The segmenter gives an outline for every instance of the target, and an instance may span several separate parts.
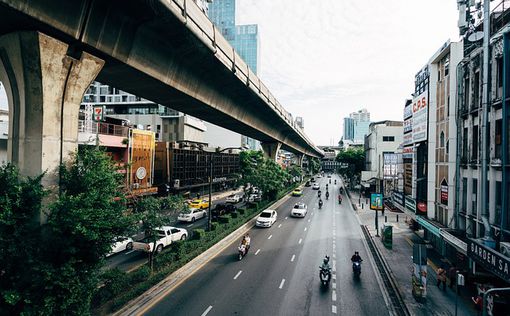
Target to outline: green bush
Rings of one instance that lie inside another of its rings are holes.
[[[238,213],[234,213],[236,212],[232,213],[231,212],[231,217],[234,218],[238,218]]]
[[[246,210],[242,208],[240,208],[236,211],[241,215],[244,215],[246,212]]]
[[[219,217],[218,218],[219,222],[225,224],[225,223],[229,223],[230,221],[230,217],[228,216],[221,216]]]
[[[194,229],[193,232],[192,240],[199,240],[204,238],[205,234],[205,230],[203,229]]]
[[[217,221],[217,220],[213,222],[211,222],[211,231],[213,231],[217,230],[217,229],[219,225]]]

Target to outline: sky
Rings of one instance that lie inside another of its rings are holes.
[[[389,119],[402,121],[404,102],[414,90],[414,76],[427,62],[434,53],[449,39],[458,40],[457,20],[458,14],[455,0],[287,0],[237,0],[236,7],[237,13],[236,24],[258,24],[260,43],[259,76],[272,93],[294,117],[300,116],[304,117],[305,132],[317,146],[337,144],[343,133],[343,117],[361,108],[367,108],[373,121]]]

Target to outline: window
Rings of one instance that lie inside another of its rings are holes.
[[[471,159],[473,160],[477,160],[478,158],[478,126],[474,125],[476,126],[473,126],[472,142],[472,146]]]
[[[495,196],[495,223],[492,223],[498,225],[499,225],[501,220],[502,202],[502,182],[500,181],[496,181],[496,186],[495,191],[496,189]]]
[[[469,99],[470,101],[469,94],[469,85],[470,81],[468,76],[467,78],[464,79],[464,86],[463,101],[464,99],[463,107],[466,111],[469,107]]]
[[[446,143],[446,153],[448,156],[449,152],[449,140],[447,140]]]
[[[383,136],[383,142],[393,142],[395,141],[395,137],[393,136]]]
[[[472,201],[471,214],[475,215],[477,212],[477,187],[478,183],[477,179],[472,179],[472,186],[473,184],[472,191]]]
[[[503,85],[503,60],[502,58],[498,58],[496,59],[497,67],[497,87],[502,87]]]
[[[496,120],[495,125],[495,141],[494,139],[495,145],[495,158],[501,158],[502,156],[502,119],[498,119],[500,120]]]
[[[480,74],[478,70],[475,74],[474,78],[473,87],[473,108],[478,108],[480,100],[479,99],[479,84]]]
[[[440,136],[440,147],[444,147],[445,145],[445,138],[444,133],[445,132],[441,131]]]
[[[462,181],[462,201],[461,210],[465,213],[466,213],[467,203],[467,178],[463,178]]]
[[[469,138],[468,133],[468,129],[469,128],[465,127],[463,132],[462,145],[462,155],[461,160],[467,161],[468,157],[468,140]]]

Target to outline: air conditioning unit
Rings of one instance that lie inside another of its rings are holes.
[[[501,242],[500,245],[500,253],[504,255],[505,256],[510,258],[510,242]]]

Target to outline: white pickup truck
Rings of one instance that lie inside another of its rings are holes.
[[[168,226],[164,226],[157,229],[156,228],[156,232],[158,237],[155,244],[153,241],[149,241],[147,237],[137,242],[133,242],[133,249],[136,250],[148,252],[152,252],[154,248],[154,245],[156,245],[156,253],[160,253],[162,250],[173,242],[181,240],[185,240],[188,236],[188,233],[186,229],[179,228]]]

